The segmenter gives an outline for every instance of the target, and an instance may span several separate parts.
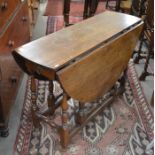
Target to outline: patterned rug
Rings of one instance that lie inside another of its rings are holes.
[[[59,138],[55,130],[50,128],[50,126],[42,122],[40,128],[34,128],[32,123],[30,110],[31,106],[31,100],[30,79],[28,80],[22,114],[19,128],[14,147],[14,154],[17,155],[146,155],[146,147],[153,138],[153,116],[150,105],[147,102],[141,86],[138,80],[137,74],[132,59],[128,65],[127,80],[126,78],[125,91],[123,96],[117,97],[113,103],[109,106],[108,106],[99,114],[86,125],[71,141],[67,149],[63,150],[60,145]],[[48,82],[38,81],[38,93],[37,104],[40,109],[46,109],[47,107],[48,86]],[[62,21],[62,17],[54,18],[56,17],[50,17],[48,20],[47,34],[53,32],[62,28],[64,26],[58,21]],[[68,101],[69,106],[70,120],[70,124],[74,124],[74,117],[73,112],[78,102],[72,99]],[[54,118],[58,121],[61,113],[60,108],[58,108],[53,118]],[[59,84],[55,82],[55,86],[54,91],[56,96],[60,91]],[[99,103],[95,102],[96,103],[86,103],[85,110],[89,110],[92,105],[94,106]],[[105,95],[97,102],[101,103],[103,102]],[[81,19],[73,18],[72,21],[76,22]],[[153,150],[150,150],[150,155],[153,154]],[[49,25],[53,22],[53,26]]]

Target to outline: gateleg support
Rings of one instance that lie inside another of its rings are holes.
[[[84,103],[79,102],[79,110],[77,114],[76,115],[76,120],[77,124],[81,124],[80,125],[84,122],[85,118],[84,113]]]
[[[55,111],[55,99],[53,91],[54,90],[54,86],[53,81],[49,81],[49,90],[48,101],[49,115],[53,115]]]
[[[69,26],[69,17],[70,9],[70,5],[71,1],[69,0],[64,0],[64,4],[63,13],[65,26]]]
[[[34,77],[32,75],[31,80],[31,87],[30,85],[31,93],[31,99],[32,107],[31,105],[32,119],[33,123],[35,127],[38,127],[40,123],[39,119],[36,114],[37,110],[38,111],[37,105],[36,101],[37,103],[37,97],[36,86],[36,82]]]
[[[67,100],[67,96],[64,92],[63,97],[63,99],[61,104],[62,112],[62,127],[60,129],[60,142],[63,148],[66,148],[68,146],[70,138],[69,134],[68,119],[68,112],[67,114],[68,106]]]
[[[121,78],[119,81],[120,82],[120,86],[117,92],[118,95],[120,95],[124,93],[125,89],[125,84],[127,76],[127,69],[125,69]]]

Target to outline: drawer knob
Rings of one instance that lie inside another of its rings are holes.
[[[7,9],[8,3],[6,2],[2,2],[1,5],[1,10],[3,10]]]
[[[15,46],[14,45],[14,41],[10,40],[8,42],[8,46],[11,47]]]
[[[11,83],[13,84],[17,83],[17,77],[13,76],[11,78]]]
[[[23,22],[27,21],[27,17],[23,16],[22,19]]]

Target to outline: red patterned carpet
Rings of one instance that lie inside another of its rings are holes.
[[[125,90],[124,96],[117,97],[115,101],[111,105],[107,107],[98,115],[87,124],[71,141],[69,147],[65,151],[61,149],[59,142],[59,138],[56,133],[54,129],[52,129],[46,124],[42,122],[40,128],[34,128],[32,123],[30,110],[31,104],[30,78],[28,81],[27,84],[27,90],[25,96],[25,100],[19,128],[14,147],[14,154],[17,155],[146,155],[145,149],[148,144],[153,138],[153,115],[150,106],[147,102],[137,76],[134,65],[131,60],[128,66],[128,77],[126,81]],[[43,109],[47,107],[48,82],[40,81],[38,83],[38,96],[37,103],[40,109]],[[47,33],[51,33],[62,28],[63,26],[63,17],[49,17],[48,22]],[[70,105],[69,111],[71,114],[70,124],[74,124],[74,115],[72,115],[74,109],[77,102],[72,99],[67,103]],[[92,104],[87,103],[84,110],[87,110],[93,105],[97,104],[97,102]],[[59,85],[55,82],[55,93],[59,93]],[[71,17],[72,22],[76,22],[82,20],[75,17]],[[55,115],[56,120],[60,115],[60,109],[58,109]],[[98,102],[103,102],[104,98],[103,96]],[[153,150],[149,151],[153,154]]]

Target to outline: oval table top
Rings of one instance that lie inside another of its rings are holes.
[[[20,47],[15,49],[15,53],[28,60],[45,67],[53,70],[57,70],[69,62],[80,56],[84,54],[88,51],[100,44],[106,41],[117,34],[127,29],[137,23],[141,21],[141,19],[133,16],[121,13],[109,11],[106,11],[102,13],[90,18],[80,22],[72,26],[64,28],[56,32],[43,37],[39,39],[35,40]]]

